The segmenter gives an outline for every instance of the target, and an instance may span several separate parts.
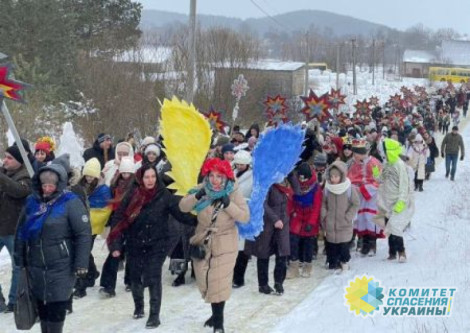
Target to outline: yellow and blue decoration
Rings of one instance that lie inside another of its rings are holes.
[[[356,277],[354,281],[350,281],[349,286],[345,288],[345,304],[349,309],[349,311],[355,313],[355,315],[362,315],[365,317],[374,315],[374,313],[383,303],[382,299],[384,298],[383,289],[377,281],[374,281],[374,278],[364,275],[361,277]]]

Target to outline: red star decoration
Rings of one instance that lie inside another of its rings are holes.
[[[375,96],[371,96],[369,100],[370,105],[377,106],[379,106],[379,98]]]
[[[389,101],[393,106],[398,107],[402,105],[402,99],[401,95],[397,94],[393,95],[395,96],[390,96],[390,100]]]
[[[272,126],[277,127],[279,124],[288,122],[288,118],[286,112],[287,112],[286,99],[280,95],[276,95],[275,97],[267,96],[266,100],[262,103],[266,106],[265,113],[268,120],[268,126]]]
[[[223,120],[222,122],[222,117],[220,112],[216,112],[212,105],[208,113],[204,113],[204,115],[208,120],[210,124],[212,129],[220,133],[225,134],[225,128],[227,125]]]
[[[361,116],[364,115],[369,115],[371,111],[370,106],[370,105],[365,98],[362,102],[358,100],[354,106],[356,109],[356,113]]]
[[[404,118],[405,118],[404,114],[398,111],[395,111],[390,117],[390,125],[392,129],[399,129],[403,128],[404,122]]]
[[[5,66],[0,66],[0,99],[5,98],[13,100],[19,102],[24,102],[22,96],[18,93],[25,88],[26,88],[26,84],[15,80],[11,80],[8,78],[11,67],[10,65]]]
[[[340,89],[336,90],[332,88],[329,94],[328,95],[328,102],[332,109],[338,109],[340,105],[343,105],[347,103],[345,101],[346,95],[342,95]]]
[[[311,90],[310,91],[309,96],[302,96],[300,97],[303,101],[305,103],[305,107],[300,111],[306,116],[306,120],[309,121],[316,118],[321,122],[328,119],[332,117],[328,110],[329,106],[328,99],[328,94],[325,94],[319,97]]]

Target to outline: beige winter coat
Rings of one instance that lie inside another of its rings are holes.
[[[342,188],[340,192],[342,193],[335,194],[333,188],[329,183],[329,172],[332,167],[336,167],[341,173],[341,184],[346,184],[346,164],[340,161],[336,161],[327,169],[326,174],[327,182],[323,199],[321,214],[322,228],[325,232],[327,241],[334,244],[343,243],[351,241],[353,234],[353,220],[354,220],[360,205],[360,199],[356,189],[348,182],[350,186],[337,186]]]
[[[232,286],[233,272],[238,252],[238,230],[234,221],[245,223],[249,221],[249,210],[245,199],[242,195],[236,183],[234,191],[229,196],[231,201],[229,206],[219,212],[209,241],[207,254],[205,259],[201,260],[193,260],[197,283],[202,296],[207,303],[218,303],[228,300],[231,294]],[[213,206],[209,206],[197,214],[198,222],[194,236],[190,240],[190,244],[201,244],[206,236],[209,229],[214,208]],[[197,202],[194,194],[185,196],[180,202],[179,207],[182,212],[190,212]]]

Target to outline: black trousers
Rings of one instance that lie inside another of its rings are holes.
[[[289,260],[294,261],[298,260],[304,262],[311,263],[315,254],[316,257],[318,250],[318,246],[317,237],[303,237],[292,234],[290,234],[290,249],[291,254]]]
[[[159,270],[154,274],[149,282],[148,286],[150,299],[150,315],[155,315],[159,316],[161,307],[162,293],[162,267],[160,266]],[[131,282],[131,286],[132,294],[134,301],[136,309],[144,309],[144,287],[141,280],[137,280],[133,279]]]
[[[119,270],[119,266],[121,261],[125,259],[122,257],[114,258],[110,252],[106,259],[102,269],[100,282],[100,286],[106,288],[106,289],[115,291],[117,278],[117,274]],[[129,272],[129,268],[126,260],[125,266],[125,270],[124,281],[125,285],[130,285]]]
[[[233,283],[237,284],[238,285],[244,285],[245,280],[244,279],[245,274],[250,256],[246,255],[244,251],[239,251],[238,254],[234,270]]]
[[[388,240],[389,246],[389,254],[392,256],[396,256],[397,252],[403,252],[405,251],[403,237],[392,235],[390,235]]]
[[[66,309],[69,303],[69,301],[54,302],[46,303],[42,301],[37,301],[38,314],[41,321],[46,322],[64,322],[66,314]]]
[[[368,235],[366,235],[362,237],[362,241],[361,252],[363,254],[367,254],[369,253],[371,249],[375,249],[376,247],[376,237]]]
[[[276,255],[275,265],[274,272],[274,282],[277,283],[283,284],[286,276],[287,264],[287,256],[280,256]],[[269,259],[262,259],[258,258],[257,262],[258,286],[264,286],[268,285],[269,277],[268,278],[269,268]]]
[[[349,249],[350,247],[350,242],[338,243],[334,243],[328,242],[326,247],[327,251],[327,260],[330,269],[334,269],[339,268],[341,263],[348,263],[351,258]]]

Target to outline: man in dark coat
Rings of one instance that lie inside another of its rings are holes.
[[[12,312],[16,303],[16,290],[18,269],[13,264],[14,237],[19,215],[24,205],[25,199],[31,192],[31,181],[18,147],[15,144],[6,150],[3,162],[3,168],[0,168],[0,251],[6,246],[12,260],[12,276],[9,295],[9,303],[6,307],[5,300],[2,294],[0,285],[0,312]]]
[[[93,158],[97,158],[100,162],[102,170],[107,162],[115,158],[115,154],[114,150],[112,146],[112,139],[110,135],[102,133],[99,134],[92,147],[84,151],[83,157],[85,162]]]
[[[66,171],[60,164],[52,164],[40,169],[38,174],[33,178],[33,194],[28,197],[25,207],[20,217],[15,240],[15,263],[21,268],[25,268],[30,278],[32,292],[36,300],[40,319],[42,332],[62,333],[66,310],[77,276],[84,276],[87,272],[89,254],[91,249],[91,229],[88,212],[82,202],[75,193],[66,191],[68,178]],[[55,187],[50,193],[46,192],[47,187]]]

